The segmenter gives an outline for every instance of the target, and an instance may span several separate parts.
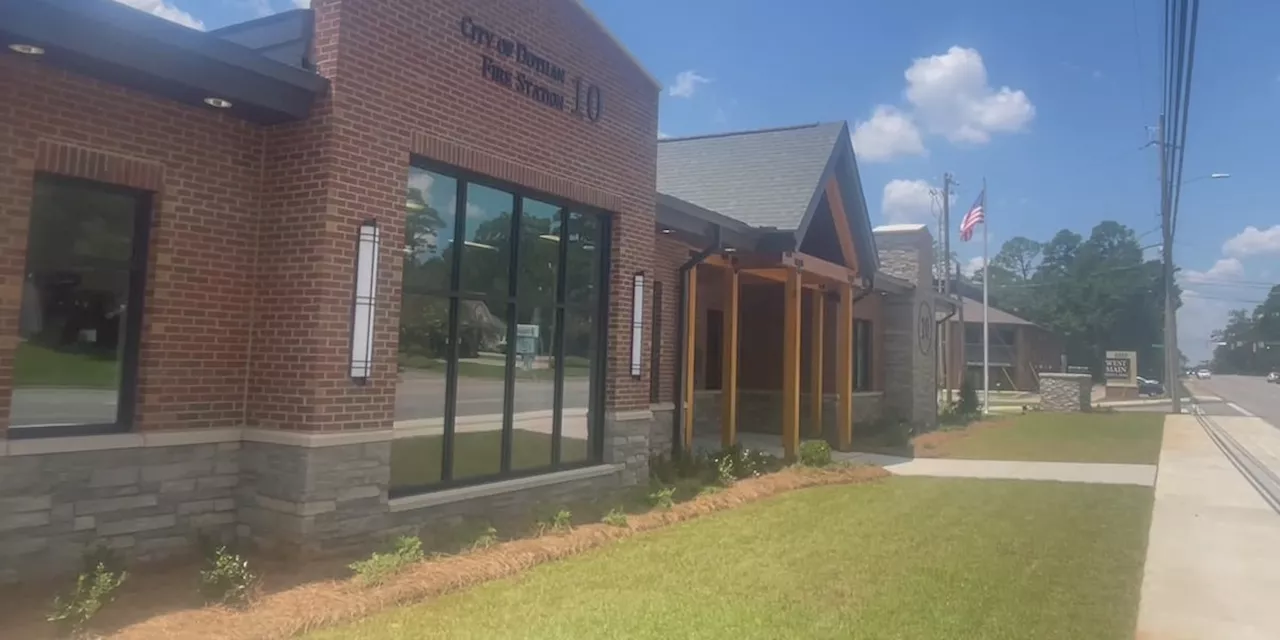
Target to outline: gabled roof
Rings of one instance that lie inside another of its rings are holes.
[[[842,122],[694,137],[661,139],[658,144],[657,191],[733,218],[757,228],[798,229],[843,127]]]
[[[844,121],[694,137],[660,139],[658,145],[657,192],[726,216],[756,229],[785,231],[795,235],[795,246],[799,247],[822,200],[829,181],[834,180],[839,188],[863,272],[872,273],[879,263],[847,125]]]
[[[988,323],[995,324],[1037,326],[1032,322],[991,306],[988,310]],[[976,323],[981,323],[983,310],[981,301],[966,297],[962,297],[965,324]],[[950,321],[959,322],[959,315],[951,316]]]

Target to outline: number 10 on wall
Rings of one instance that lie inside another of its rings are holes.
[[[580,77],[574,79],[574,104],[572,112],[580,117],[585,117],[593,123],[599,120],[602,112],[602,98],[600,88],[592,83],[584,83]]]

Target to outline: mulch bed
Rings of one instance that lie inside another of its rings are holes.
[[[198,607],[194,568],[187,565],[130,579],[118,601],[102,611],[101,628],[116,630],[102,637],[120,640],[199,639],[238,640],[262,640],[291,637],[315,629],[351,621],[391,607],[432,598],[484,582],[510,576],[542,563],[565,558],[624,538],[789,491],[813,486],[867,482],[889,475],[878,467],[815,469],[792,467],[770,475],[743,480],[718,492],[706,494],[664,510],[629,516],[627,527],[593,524],[575,527],[570,532],[508,541],[481,550],[425,561],[411,567],[381,585],[370,588],[343,576],[341,564],[325,563],[288,569],[259,565],[255,568],[264,575],[264,591],[248,608]],[[5,638],[51,638],[51,626],[33,615],[48,609],[48,598],[24,611],[21,601],[10,601],[0,616],[0,628],[6,629]]]

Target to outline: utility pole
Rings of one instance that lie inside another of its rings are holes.
[[[1165,117],[1162,113],[1158,121],[1156,136],[1156,142],[1159,151],[1161,194],[1162,259],[1164,298],[1164,351],[1166,375],[1166,386],[1170,393],[1172,413],[1181,414],[1181,400],[1179,396],[1179,388],[1178,353],[1176,335],[1176,309],[1173,296],[1174,284],[1173,249],[1173,226],[1167,161],[1168,157],[1165,139]]]
[[[949,172],[945,172],[943,178],[942,201],[942,224],[944,229],[942,241],[944,269],[942,270],[943,278],[944,296],[951,298],[953,287],[953,279],[950,238],[951,234],[950,209],[950,192],[952,177]],[[948,407],[953,403],[953,387],[951,379],[955,366],[953,362],[954,334],[950,322],[943,328],[947,336],[945,342],[944,368],[946,399]],[[964,369],[963,355],[964,347],[964,324],[963,305],[959,311],[959,326],[961,358],[960,369],[962,376]],[[959,276],[957,268],[955,278]]]

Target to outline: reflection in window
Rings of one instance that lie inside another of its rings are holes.
[[[600,390],[592,386],[592,374],[601,327],[597,321],[605,219],[570,211],[566,207],[415,168],[410,170],[399,353],[400,371],[396,401],[396,438],[392,459],[392,491],[401,494],[439,486],[555,469],[592,460],[597,426],[590,409]]]
[[[448,290],[450,285],[457,183],[455,179],[416,168],[410,168],[406,209],[404,290],[418,291]]]
[[[528,198],[523,201],[520,228],[515,354],[512,468],[517,470],[547,467],[552,464],[551,440],[555,394],[554,344],[556,333],[556,289],[561,249],[561,208]]]
[[[568,222],[566,295],[565,302],[571,305],[590,305],[595,303],[599,276],[598,260],[601,252],[597,250],[600,242],[599,221],[596,217],[574,212],[570,213]]]
[[[486,301],[460,299],[457,329],[458,340],[455,441],[453,478],[461,479],[498,474],[501,470],[501,440],[505,408],[506,344],[506,301]]]
[[[561,423],[560,458],[562,462],[582,461],[588,458],[592,422],[590,414],[592,395],[592,368],[595,352],[595,342],[594,309],[569,309],[565,311],[564,352],[564,362],[560,364],[564,374],[564,399],[561,411]]]
[[[140,304],[146,233],[145,196],[95,184],[39,177],[35,182],[19,319],[19,341],[13,361],[13,390],[10,423],[13,427],[44,427],[64,425],[110,425],[131,420],[131,364],[136,355],[136,313]]]
[[[461,251],[461,289],[465,291],[504,297],[508,295],[508,275],[511,249],[512,215],[514,208],[514,198],[512,194],[469,183],[466,190],[466,206],[464,210],[464,239]]]

